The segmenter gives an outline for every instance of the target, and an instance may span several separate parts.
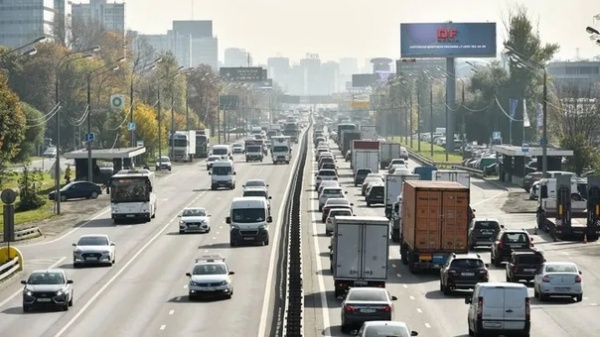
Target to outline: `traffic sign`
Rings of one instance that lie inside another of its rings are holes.
[[[93,133],[86,133],[85,138],[87,143],[88,142],[94,142],[95,138],[95,134]]]
[[[524,154],[525,153],[529,152],[529,144],[525,143],[523,143],[522,146],[521,150]]]
[[[229,81],[240,82],[259,82],[267,80],[265,72],[267,70],[260,67],[222,67],[218,70],[221,77]]]
[[[112,96],[111,94],[110,100],[111,108],[114,109],[123,109],[125,106],[125,96],[121,94],[113,94]]]
[[[494,131],[492,135],[492,139],[499,139],[503,138],[501,136],[501,132],[499,131]]]
[[[136,130],[136,124],[133,122],[129,122],[128,125],[128,130],[131,131]]]
[[[543,146],[547,145],[547,140],[545,138],[541,138],[540,141],[540,146]]]

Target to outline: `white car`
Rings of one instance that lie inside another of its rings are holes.
[[[329,169],[322,169],[316,174],[315,191],[318,191],[320,185],[322,181],[333,180],[338,180],[337,172],[335,170]]]
[[[409,158],[409,154],[408,150],[404,147],[401,147],[400,153],[401,157],[405,159],[406,160],[410,159]]]
[[[326,181],[322,181],[317,192],[317,196],[321,195],[322,191],[325,187],[338,187],[340,186],[338,181],[334,180],[324,180]]]
[[[89,234],[87,235],[82,235],[79,239],[77,243],[73,243],[73,267],[77,268],[78,266],[89,265],[107,264],[112,266],[115,262],[115,243],[111,241],[107,235],[99,234]]]
[[[329,236],[333,234],[334,230],[333,221],[332,223],[332,218],[336,216],[353,216],[352,210],[348,208],[334,208],[329,211],[325,223],[325,232],[327,236]]]
[[[232,152],[233,154],[237,154],[244,153],[244,144],[238,143],[236,143],[232,145]]]
[[[232,297],[234,290],[231,275],[234,275],[234,272],[230,270],[223,257],[217,254],[203,256],[199,259],[197,259],[191,273],[185,273],[190,278],[188,286],[189,300],[195,300],[204,296],[222,296],[228,298]]]
[[[167,156],[161,156],[157,161],[155,167],[156,171],[163,170],[163,169],[166,170],[171,171],[172,169],[172,165],[169,157]]]
[[[361,187],[361,194],[362,196],[366,196],[366,192],[369,186],[375,183],[382,183],[383,181],[383,179],[381,177],[377,176],[369,176],[372,174],[369,174],[365,179]]]
[[[542,264],[539,272],[535,275],[534,282],[534,296],[541,301],[545,301],[552,296],[566,296],[575,298],[580,303],[583,298],[583,286],[582,273],[574,262],[546,262]]]
[[[206,159],[207,170],[211,170],[212,168],[213,163],[217,161],[221,160],[221,156],[217,155],[211,155]]]
[[[340,187],[325,187],[319,195],[319,201],[318,210],[321,211],[323,207],[329,198],[345,198],[345,196],[346,192]]]
[[[177,217],[180,217],[179,226],[179,233],[182,234],[190,232],[201,233],[209,233],[211,229],[210,220],[209,218],[211,215],[207,213],[206,209],[201,207],[188,207],[183,209],[182,213]]]
[[[244,188],[249,187],[269,187],[269,186],[264,179],[251,179],[247,181],[246,182],[243,186]]]
[[[535,181],[530,188],[529,193],[529,199],[532,200],[537,200],[538,198],[538,193],[540,185],[540,181]]]

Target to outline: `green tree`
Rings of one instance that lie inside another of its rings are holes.
[[[147,149],[147,153],[151,154],[158,150],[158,125],[157,112],[150,106],[141,103],[134,106],[134,119],[136,122],[136,135],[138,140],[143,140],[144,144]],[[131,147],[129,134],[131,133],[127,130],[126,122],[121,129],[121,133],[122,137],[121,142]],[[164,117],[163,115],[162,140],[163,148],[166,147],[167,141],[166,142],[167,129],[164,122]]]
[[[204,65],[200,65],[188,74],[187,78],[188,94],[188,102],[193,111],[197,114],[200,123],[214,130],[216,126],[218,107],[218,99],[221,89],[218,75],[208,66]]]
[[[12,161],[19,153],[21,144],[25,138],[26,124],[26,118],[17,95],[11,91],[4,75],[0,72],[0,162],[5,162]]]
[[[25,165],[21,176],[18,181],[19,185],[19,200],[16,205],[15,211],[20,212],[36,209],[42,206],[46,203],[46,199],[42,198],[39,194],[40,183],[43,177],[42,172],[39,170],[30,171],[28,165]]]
[[[26,161],[31,156],[35,155],[38,147],[44,143],[45,125],[46,119],[49,118],[27,103],[21,102],[21,106],[27,121],[27,123],[24,141],[20,144],[20,148],[18,153],[13,160],[16,162]]]

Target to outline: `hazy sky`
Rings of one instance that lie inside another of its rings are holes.
[[[404,22],[441,22],[449,20],[456,22],[498,22],[498,43],[502,42],[506,34],[505,23],[507,14],[515,5],[520,4],[528,8],[531,18],[538,27],[543,41],[560,43],[561,48],[558,59],[575,59],[579,48],[580,58],[589,58],[600,54],[600,46],[592,43],[585,31],[585,26],[593,24],[593,16],[600,13],[600,0],[379,0],[161,0],[127,0],[126,5],[126,27],[148,34],[164,34],[171,27],[171,20],[212,20],[214,34],[219,38],[220,60],[225,48],[234,47],[244,48],[251,52],[255,62],[264,62],[268,56],[287,56],[294,60],[302,58],[308,53],[318,54],[322,60],[333,60],[347,56],[363,59],[378,56],[399,59],[399,23]],[[600,21],[596,21],[596,28],[600,30]]]

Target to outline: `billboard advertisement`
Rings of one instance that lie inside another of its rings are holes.
[[[456,58],[463,57],[467,58],[480,57],[496,57],[497,46],[496,45],[496,23],[401,23],[400,28],[401,58],[448,58],[452,57]]]

